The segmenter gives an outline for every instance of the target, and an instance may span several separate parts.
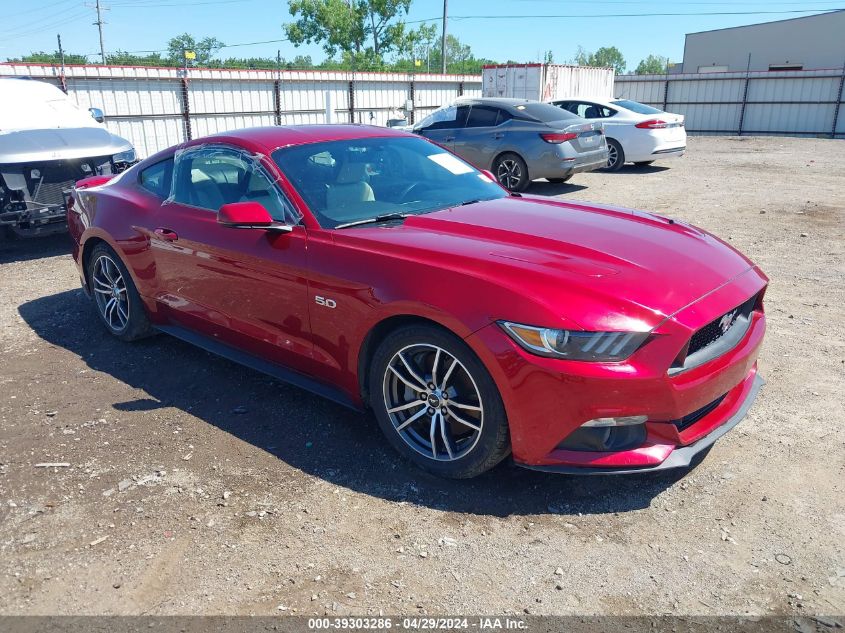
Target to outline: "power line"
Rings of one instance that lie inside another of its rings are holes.
[[[478,15],[450,16],[454,20],[474,20],[507,19],[511,20],[522,19],[545,19],[564,18],[571,19],[594,18],[618,18],[625,17],[706,16],[750,15],[786,14],[809,13],[817,13],[821,14],[838,11],[845,10],[841,8],[815,8],[812,9],[769,11],[722,11],[700,12],[655,12],[631,13],[583,14],[554,14],[532,15],[527,14],[513,15]]]
[[[6,19],[23,15],[29,15],[35,13],[54,7],[64,4],[70,0],[58,0],[60,1],[40,6],[35,8],[31,8],[27,10],[9,14],[4,13],[3,17]],[[78,4],[77,0],[71,0],[74,4]],[[78,8],[76,7],[70,7],[73,8]]]

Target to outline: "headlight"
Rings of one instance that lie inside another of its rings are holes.
[[[504,321],[498,324],[521,346],[528,351],[542,356],[572,360],[603,362],[621,361],[627,358],[645,342],[651,333],[645,332],[591,332],[533,327]]]
[[[136,160],[136,153],[134,149],[135,148],[116,154],[112,156],[112,162],[117,163],[134,163]]]

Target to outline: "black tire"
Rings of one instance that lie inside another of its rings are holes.
[[[550,183],[555,184],[560,184],[568,182],[572,177],[571,173],[570,175],[567,176],[562,178],[549,178],[545,179]]]
[[[653,161],[642,161],[634,162],[634,165],[638,167],[643,167],[648,166],[654,163],[655,161],[651,160]]]
[[[624,151],[617,140],[608,138],[607,142],[609,154],[608,155],[608,162],[606,167],[606,171],[615,172],[619,171],[625,163],[625,156]]]
[[[510,441],[506,413],[498,390],[488,371],[473,352],[459,337],[434,326],[421,324],[404,326],[392,332],[381,342],[374,355],[369,371],[369,400],[379,425],[389,443],[404,457],[422,469],[441,477],[459,479],[475,477],[494,467],[510,453]],[[430,389],[436,380],[442,383]],[[398,412],[393,405],[405,408]],[[419,380],[429,381],[424,387]],[[438,369],[433,369],[435,359]]]
[[[112,335],[124,341],[133,341],[153,334],[153,330],[133,281],[124,263],[111,247],[101,242],[94,247],[88,258],[86,274],[94,305],[99,319]],[[114,280],[111,284],[112,290],[107,292],[109,277]],[[116,302],[109,308],[112,300]],[[115,268],[119,276],[115,275]]]
[[[493,166],[493,173],[499,183],[507,189],[514,192],[519,192],[525,190],[530,182],[530,178],[527,166],[524,160],[518,155],[514,153],[505,153],[496,159]]]

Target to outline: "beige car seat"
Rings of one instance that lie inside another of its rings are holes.
[[[358,162],[346,162],[341,168],[335,183],[329,185],[327,191],[327,208],[339,208],[375,200],[373,190],[367,181],[366,163]]]

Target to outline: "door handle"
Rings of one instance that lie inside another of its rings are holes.
[[[503,138],[504,136],[505,135],[501,133],[497,133],[493,135],[493,139],[495,140],[499,140]]]
[[[155,235],[160,238],[166,241],[174,241],[178,239],[178,236],[176,232],[170,229],[162,227],[159,227],[154,230]]]

